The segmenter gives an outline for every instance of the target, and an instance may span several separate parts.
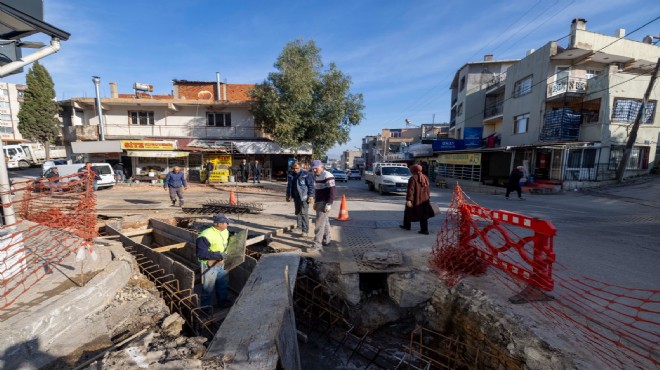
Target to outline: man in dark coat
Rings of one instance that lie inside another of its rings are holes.
[[[422,167],[417,164],[410,167],[412,175],[408,182],[406,198],[406,207],[404,211],[404,218],[403,223],[400,227],[406,230],[411,230],[411,222],[420,222],[420,234],[429,235],[428,224],[428,219],[434,216],[434,212],[430,202],[430,187],[428,178],[422,172]]]
[[[211,173],[212,173],[214,169],[214,165],[208,158],[207,161],[204,167],[205,169],[206,174],[206,178],[205,183],[208,185],[210,185],[210,181]]]
[[[516,191],[520,200],[523,200],[521,192],[520,180],[524,177],[523,166],[518,166],[514,168],[510,175],[509,180],[507,185],[507,189],[505,197],[508,201],[509,196],[512,191]]]
[[[248,165],[246,160],[244,158],[239,166],[239,170],[241,175],[241,181],[243,182],[247,182],[248,180],[248,175],[249,165]]]
[[[260,183],[261,165],[258,160],[255,160],[253,164],[251,170],[252,168],[253,179],[253,183]]]

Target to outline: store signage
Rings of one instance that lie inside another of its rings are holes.
[[[220,165],[229,166],[233,165],[232,164],[232,156],[230,155],[220,155],[210,154],[208,157],[209,159],[216,167]]]
[[[165,151],[127,151],[127,156],[132,157],[155,158],[169,158],[188,157],[189,153],[187,152]]]
[[[176,141],[160,141],[138,140],[121,140],[121,148],[128,150],[173,150],[177,149],[176,145]]]
[[[465,148],[482,148],[482,137],[483,127],[464,127],[464,140]]]
[[[463,153],[461,154],[439,154],[437,162],[443,164],[469,165],[481,165],[481,153]]]
[[[465,149],[465,145],[464,140],[446,139],[437,139],[439,140],[434,140],[432,145],[433,151],[439,151],[460,150]]]

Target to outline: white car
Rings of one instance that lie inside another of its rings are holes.
[[[347,176],[343,171],[339,170],[333,170],[331,172],[335,178],[336,183],[337,182],[341,181],[346,182],[348,181],[348,177]]]

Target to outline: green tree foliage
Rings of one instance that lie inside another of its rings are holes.
[[[305,43],[300,39],[287,44],[274,65],[278,71],[269,73],[267,80],[256,86],[249,94],[255,101],[252,107],[252,112],[255,118],[255,124],[266,132],[273,135],[273,139],[281,146],[295,151],[302,145],[311,143],[315,158],[321,158],[334,144],[344,144],[349,140],[350,128],[359,124],[364,116],[362,112],[364,108],[362,94],[354,94],[350,92],[351,78],[339,71],[334,63],[329,64],[328,69],[324,72],[319,49],[312,40]]]
[[[55,95],[54,84],[50,75],[46,69],[39,62],[34,62],[32,68],[27,72],[26,77],[27,88],[24,94],[24,99],[21,105],[18,115],[18,128],[21,134],[24,138],[44,144],[47,155],[49,146],[59,132],[59,122],[57,118],[58,110],[57,104],[55,100]]]

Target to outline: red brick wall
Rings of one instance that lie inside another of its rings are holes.
[[[216,83],[180,83],[178,85],[179,99],[185,99],[218,100],[216,97],[216,91],[217,87]],[[252,84],[227,84],[221,85],[221,89],[226,89],[227,96],[226,100],[233,101],[243,101],[250,100],[247,93],[255,86]]]

